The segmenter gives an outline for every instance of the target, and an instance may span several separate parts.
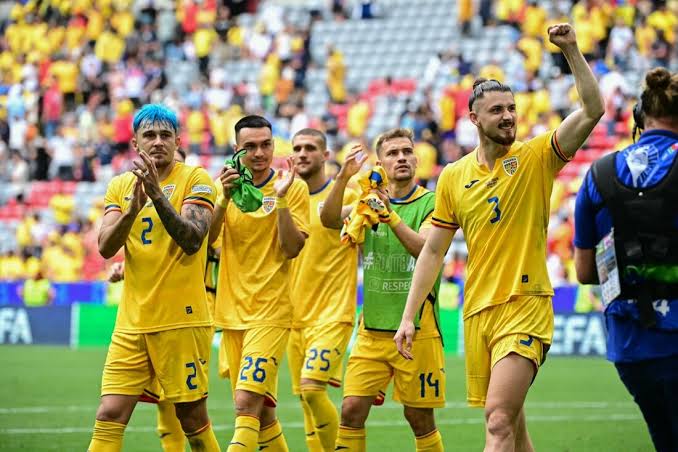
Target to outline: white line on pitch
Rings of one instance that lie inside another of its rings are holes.
[[[558,402],[556,401],[546,401],[542,402],[526,402],[526,408],[586,409],[598,409],[631,407],[636,405],[632,402],[581,401]],[[97,405],[71,405],[69,406],[44,406],[22,407],[0,407],[0,415],[5,414],[16,414],[25,413],[36,414],[60,412],[77,412],[96,411]],[[468,408],[467,402],[456,401],[446,403],[445,408],[457,409]],[[402,405],[392,402],[387,402],[383,406],[375,408],[376,410],[385,409],[402,409]],[[228,406],[216,404],[209,404],[209,410],[214,411],[231,410],[232,406]],[[286,402],[278,404],[278,408],[284,409],[295,408],[299,407],[298,402]],[[153,408],[152,404],[141,403],[137,405],[137,409],[144,409]]]
[[[585,422],[598,422],[641,421],[641,415],[625,414],[611,414],[609,415],[567,416],[566,415],[544,416],[527,416],[528,422],[568,422],[572,421]],[[59,434],[88,433],[92,431],[92,427],[66,427],[62,428],[12,428],[0,429],[0,434],[13,435],[36,434]],[[485,421],[482,416],[470,418],[442,419],[435,421],[439,425],[462,425],[481,424]],[[398,427],[407,426],[408,424],[405,420],[380,421],[376,420],[367,422],[368,429],[374,427]],[[138,427],[131,426],[126,428],[126,432],[145,433],[155,432],[157,428],[149,426]],[[282,428],[295,429],[300,429],[304,428],[304,422],[284,422]],[[214,431],[232,431],[233,425],[213,425]]]

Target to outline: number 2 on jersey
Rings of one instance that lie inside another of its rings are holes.
[[[153,227],[153,222],[151,218],[149,217],[145,217],[140,221],[147,224],[147,227],[142,231],[141,236],[141,240],[144,245],[153,243],[151,239],[147,238],[147,234],[150,233]]]
[[[490,219],[490,223],[493,224],[499,222],[501,218],[501,211],[499,207],[499,197],[495,196],[488,199],[487,200],[488,203],[493,203],[495,204],[493,208],[495,215],[494,217]]]

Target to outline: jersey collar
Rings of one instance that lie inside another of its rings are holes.
[[[415,184],[411,191],[406,195],[404,197],[398,198],[389,198],[390,202],[395,203],[402,203],[406,201],[411,197],[412,197],[419,187],[420,186]]]
[[[642,133],[638,140],[639,143],[645,139],[650,139],[657,136],[661,136],[670,138],[678,140],[678,134],[667,130],[661,129],[654,129],[649,131]]]
[[[259,185],[254,185],[256,186],[254,187],[259,189],[265,186],[273,177],[275,173],[275,172],[271,167],[269,176]]]
[[[314,195],[319,193],[326,189],[330,183],[332,179],[330,178],[329,177],[325,183],[324,183],[322,187],[321,187],[317,190],[309,193],[310,195]]]

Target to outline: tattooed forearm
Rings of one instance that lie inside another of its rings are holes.
[[[191,255],[196,253],[201,247],[203,240],[208,232],[212,217],[212,213],[210,209],[201,205],[191,204],[187,204],[182,207],[182,214],[178,213],[164,196],[153,202],[156,210],[165,228],[170,235],[186,254]]]

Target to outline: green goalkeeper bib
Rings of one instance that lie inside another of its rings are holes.
[[[364,289],[363,306],[363,321],[366,329],[380,331],[397,331],[406,303],[413,276],[416,260],[405,248],[390,227],[386,224],[379,224],[376,230],[371,229],[367,231],[363,248]],[[391,207],[412,230],[418,232],[425,219],[433,212],[435,204],[435,194],[417,185],[410,195],[400,199],[391,199]],[[437,326],[439,325],[438,312],[438,298],[440,279],[439,275],[433,289],[427,298],[427,303],[432,303]],[[419,328],[423,306],[415,320],[415,326]]]

